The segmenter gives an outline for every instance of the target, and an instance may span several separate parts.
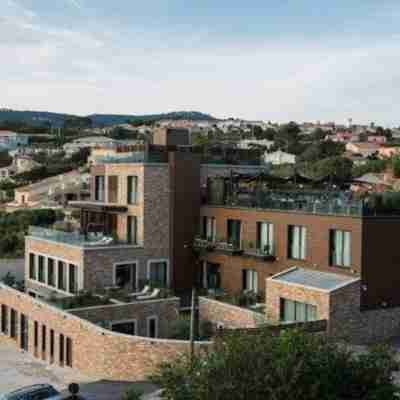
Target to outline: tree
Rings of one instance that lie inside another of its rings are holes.
[[[296,152],[296,147],[298,143],[299,138],[300,130],[299,126],[294,122],[289,123],[281,126],[275,135],[275,145],[280,148],[286,151],[291,152]]]
[[[331,182],[334,182],[340,184],[350,180],[352,177],[352,170],[353,164],[351,160],[338,156],[324,159],[320,161],[315,164],[315,169],[320,172],[321,176],[329,177]]]
[[[330,157],[339,156],[345,151],[345,147],[343,143],[335,142],[329,140],[326,141],[319,142],[308,146],[301,155],[300,159],[304,161],[309,161],[311,162],[319,160]]]
[[[268,332],[253,335],[237,334],[226,336],[221,343],[217,343],[212,351],[196,356],[192,361],[187,357],[181,357],[177,360],[162,364],[157,374],[151,379],[162,388],[161,399],[168,400],[285,400],[291,399],[302,400],[393,400],[398,389],[392,380],[392,373],[399,367],[388,347],[377,347],[369,350],[364,354],[356,354],[344,346],[336,344],[323,337],[298,332],[288,331],[274,337]]]
[[[395,156],[397,157],[393,157],[392,161],[392,165],[393,173],[396,178],[400,178],[400,156]]]
[[[313,141],[320,141],[324,139],[326,135],[326,133],[319,127],[318,127],[312,132],[311,137]]]

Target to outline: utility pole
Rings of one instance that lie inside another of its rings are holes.
[[[190,361],[192,366],[193,364],[195,353],[195,339],[196,333],[195,335],[196,315],[197,311],[196,302],[196,289],[194,286],[192,289],[191,310],[190,331]]]

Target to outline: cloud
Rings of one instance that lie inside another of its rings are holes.
[[[207,32],[184,37],[161,37],[155,33],[114,31],[111,27],[104,33],[104,25],[48,25],[39,15],[19,12],[15,1],[11,1],[0,19],[0,51],[4,61],[0,65],[0,82],[2,89],[2,106],[58,111],[85,114],[94,112],[121,113],[148,113],[182,109],[198,109],[221,117],[238,116],[247,118],[284,121],[293,120],[335,120],[340,122],[351,116],[357,122],[375,121],[382,124],[398,124],[395,107],[400,79],[400,57],[397,37],[366,38],[359,43],[353,43],[345,37],[305,39],[250,40],[232,43],[220,43],[207,36]]]

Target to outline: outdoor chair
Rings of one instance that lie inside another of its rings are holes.
[[[143,291],[128,294],[129,297],[134,297],[147,295],[150,291],[151,289],[149,285],[147,285],[141,290]]]
[[[160,293],[160,289],[154,289],[152,293],[150,295],[140,296],[139,296],[135,299],[140,300],[149,300],[158,298],[158,297]]]

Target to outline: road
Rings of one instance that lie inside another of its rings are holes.
[[[69,383],[76,382],[80,385],[82,395],[87,394],[90,399],[101,400],[121,400],[122,396],[128,389],[132,387],[144,392],[143,400],[154,400],[158,398],[156,394],[157,387],[145,382],[139,382],[131,383],[100,380],[85,376],[73,370],[49,365],[32,357],[30,354],[18,351],[13,344],[0,340],[0,394],[14,390],[24,386],[40,383],[47,383],[52,385],[57,389],[61,391],[65,391]]]

